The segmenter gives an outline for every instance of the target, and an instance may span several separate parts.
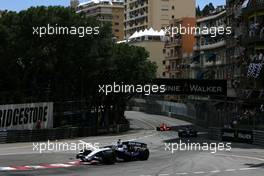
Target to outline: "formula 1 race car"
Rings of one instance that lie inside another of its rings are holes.
[[[179,129],[178,132],[178,136],[181,137],[197,137],[198,135],[196,129],[189,127],[184,127],[186,128]]]
[[[164,124],[162,124],[158,127],[155,129],[158,131],[171,131],[171,127],[170,127],[163,123]]]
[[[106,146],[102,148],[98,149],[93,150],[95,151],[89,150],[83,150],[79,152],[76,156],[77,159],[79,159],[84,162],[88,162],[91,164],[100,164],[98,163],[107,164],[113,164],[117,161],[133,161],[142,160],[140,161],[148,160],[149,156],[149,149],[147,148],[147,144],[136,142],[127,141],[125,142],[121,142],[116,145]]]
[[[85,150],[87,149],[82,150],[76,155],[76,159],[80,159],[83,162],[87,162],[91,164],[97,164],[101,163],[106,164],[114,164],[116,161],[116,157],[114,151],[110,148],[101,148],[103,149],[98,149],[93,151],[91,150]]]

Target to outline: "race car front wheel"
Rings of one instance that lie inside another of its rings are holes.
[[[148,149],[144,149],[146,150],[142,151],[140,158],[139,158],[141,161],[148,160],[149,156],[149,154],[150,154]]]
[[[110,152],[112,153],[108,153],[103,156],[102,160],[104,164],[114,164],[116,161],[116,157],[114,152]]]

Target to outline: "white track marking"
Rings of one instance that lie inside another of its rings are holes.
[[[194,172],[194,174],[205,174],[205,172],[201,171],[197,171],[199,172]]]
[[[185,175],[189,174],[185,172],[183,173],[176,173],[176,175]]]
[[[232,157],[242,158],[255,160],[264,161],[264,159],[262,158],[253,157],[247,156],[237,155],[233,155],[219,154],[214,154],[218,156]]]
[[[254,167],[250,168],[242,168],[238,169],[241,171],[252,170],[257,170],[259,168],[254,168],[256,167],[252,168]]]
[[[6,171],[17,170],[15,168],[11,167],[0,167],[0,171]]]
[[[233,172],[237,170],[235,169],[227,169],[224,171],[229,172]]]
[[[209,172],[213,173],[219,173],[221,171],[219,170],[216,170],[212,171]]]
[[[218,173],[225,172],[232,172],[241,171],[254,170],[261,169],[259,168],[241,168],[237,169],[230,169],[220,170],[204,171],[189,172],[185,172],[170,174],[158,174],[158,176],[162,176],[177,175],[186,175],[197,174],[195,175],[202,174]],[[139,175],[142,176],[153,176],[151,175]]]
[[[43,169],[47,167],[43,166],[27,166],[27,167],[35,169]]]

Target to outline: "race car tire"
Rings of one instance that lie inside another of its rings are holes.
[[[143,161],[148,160],[149,156],[150,153],[148,149],[146,149],[143,151],[142,152],[140,156],[139,160]]]
[[[194,137],[198,137],[197,131],[196,133],[195,131]]]
[[[114,152],[110,154],[108,154],[103,156],[102,161],[104,164],[110,164],[108,165],[113,164],[116,162],[116,156]]]
[[[156,127],[157,132],[158,131],[161,131],[160,127]]]
[[[182,137],[182,133],[178,133],[178,136],[181,137]]]

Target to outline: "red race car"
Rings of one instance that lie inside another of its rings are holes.
[[[171,127],[167,126],[167,125],[163,123],[158,127],[155,129],[158,131],[171,131]]]

